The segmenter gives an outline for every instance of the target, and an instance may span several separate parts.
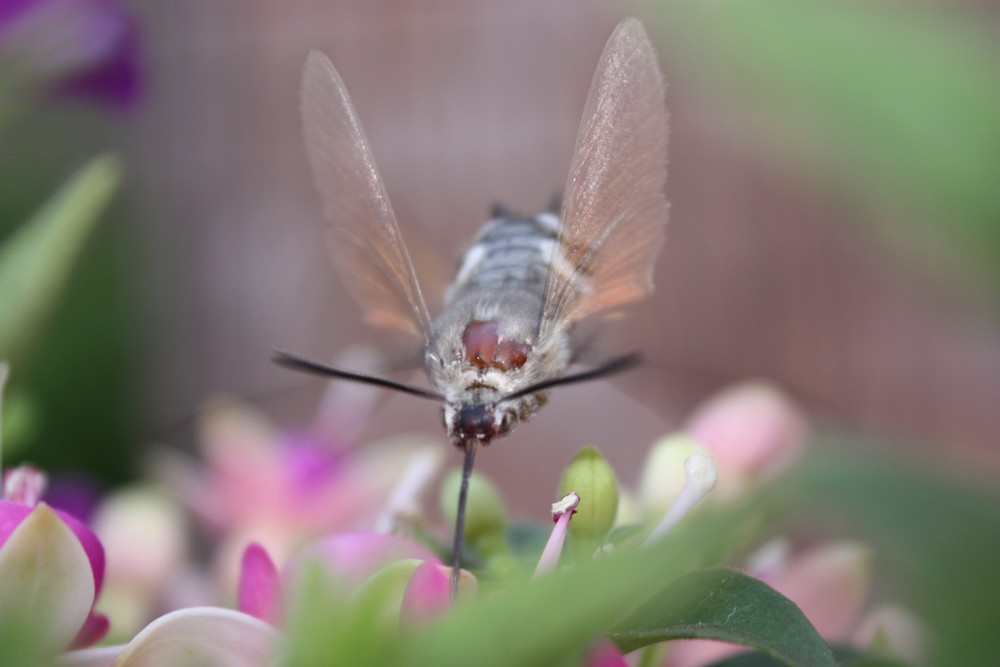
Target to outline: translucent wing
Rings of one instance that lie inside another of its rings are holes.
[[[340,76],[328,58],[314,50],[307,58],[302,83],[302,107],[305,143],[329,228],[329,242],[337,271],[364,310],[365,320],[372,324],[391,327],[420,334],[426,339],[430,326],[429,315],[368,142]]]
[[[541,325],[544,329],[644,297],[652,288],[652,268],[662,244],[668,207],[663,190],[666,178],[667,114],[664,101],[665,88],[655,52],[640,21],[628,18],[617,27],[607,44],[599,62],[586,103],[565,192],[561,215],[564,226],[561,248],[566,262],[555,261],[547,287]]]

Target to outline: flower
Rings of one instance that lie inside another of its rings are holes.
[[[137,22],[120,0],[17,0],[0,4],[0,62],[4,63],[3,75],[15,90],[25,94],[39,89],[65,96],[92,99],[123,111],[131,108],[140,97],[141,69]]]
[[[577,512],[576,508],[580,504],[581,498],[577,493],[571,492],[566,495],[559,501],[552,505],[553,519],[555,526],[539,560],[534,576],[538,577],[554,570],[560,557],[572,516]]]
[[[802,455],[809,433],[809,426],[802,412],[783,392],[768,383],[753,381],[730,387],[709,398],[696,409],[682,430],[667,435],[654,442],[642,470],[638,494],[639,508],[627,496],[617,519],[619,525],[666,512],[692,480],[684,462],[693,456],[708,457],[712,460],[712,480],[713,498],[724,501],[736,499],[756,484],[772,480],[789,468]]]
[[[44,632],[43,644],[58,650],[73,645],[86,645],[97,641],[107,629],[106,618],[93,613],[94,602],[100,590],[104,573],[104,553],[96,537],[84,525],[67,515],[54,511],[43,502],[33,507],[0,499],[0,579],[5,583],[0,588],[0,623],[25,622]]]
[[[425,561],[417,566],[406,585],[401,606],[401,620],[411,625],[424,622],[439,616],[451,607],[452,601],[449,575],[451,568],[429,561]]]
[[[809,435],[809,425],[802,411],[776,386],[762,381],[751,381],[728,388],[709,398],[694,412],[682,431],[715,458],[719,473],[719,492],[723,498],[733,498],[753,482],[773,479],[788,469],[799,457],[803,450]]]
[[[371,526],[381,514],[383,527],[392,528],[392,522],[414,511],[411,505],[420,489],[440,459],[440,445],[414,436],[352,450],[346,443],[315,429],[282,432],[274,428],[261,414],[234,401],[218,399],[208,407],[201,423],[201,446],[208,467],[171,455],[162,454],[158,467],[173,493],[221,543],[216,555],[219,581],[235,581],[243,551],[248,543],[257,542],[279,562],[287,562],[298,547],[324,536]],[[414,465],[422,469],[416,484],[410,471]],[[393,492],[400,486],[407,486],[405,494]]]
[[[693,454],[684,461],[685,482],[676,499],[647,538],[648,543],[662,538],[688,514],[702,500],[715,488],[718,477],[714,459],[710,456],[702,454]]]
[[[284,614],[284,606],[282,586],[277,568],[265,549],[257,543],[250,543],[243,554],[237,597],[237,605],[239,610],[276,626],[281,626]]]
[[[129,638],[164,610],[184,606],[192,606],[192,601],[184,598],[182,581],[192,575],[193,566],[189,561],[190,548],[188,544],[186,519],[178,505],[165,493],[148,485],[120,489],[105,497],[96,509],[92,523],[94,531],[104,545],[107,561],[107,576],[99,607],[110,618],[112,640],[119,641]],[[197,601],[204,604],[213,597],[205,595]]]
[[[63,654],[55,663],[61,667],[109,667],[112,663],[117,667],[128,667],[134,665],[225,665],[229,667],[259,667],[269,664],[277,653],[279,633],[267,623],[242,612],[213,607],[193,607],[168,613],[149,624],[127,644],[72,651]]]

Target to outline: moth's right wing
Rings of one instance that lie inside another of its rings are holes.
[[[384,186],[374,161],[371,149],[342,80],[330,60],[318,51],[312,51],[308,56],[304,71],[301,93],[305,143],[328,226],[328,238],[336,269],[347,287],[363,308],[365,320],[373,325],[390,327],[422,335],[426,342],[431,326],[428,312]]]
[[[565,271],[550,271],[540,327],[543,331],[555,329],[588,316],[643,298],[652,290],[652,268],[662,246],[668,207],[665,196],[667,135],[668,127],[664,83],[655,50],[639,20],[626,18],[612,34],[599,61],[584,110],[562,206],[563,232],[561,242]]]

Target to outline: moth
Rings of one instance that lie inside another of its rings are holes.
[[[652,270],[663,241],[668,206],[665,198],[667,125],[664,82],[654,49],[640,21],[626,18],[613,32],[599,61],[586,102],[560,210],[524,218],[498,208],[462,256],[456,276],[447,291],[443,313],[431,319],[369,145],[340,75],[327,57],[313,50],[306,59],[301,94],[305,144],[322,201],[332,256],[340,276],[359,303],[369,324],[410,332],[422,340],[426,368],[433,391],[331,367],[284,352],[274,353],[277,364],[317,374],[387,387],[441,402],[445,427],[453,443],[465,452],[454,545],[452,583],[455,588],[460,565],[467,486],[477,448],[510,433],[518,423],[530,419],[546,402],[552,387],[607,375],[635,364],[637,355],[626,355],[577,373],[566,372],[575,358],[571,335],[575,322],[646,297],[652,289]]]

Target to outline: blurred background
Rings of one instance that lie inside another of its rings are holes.
[[[324,382],[275,367],[268,361],[273,346],[330,361],[350,344],[375,341],[389,366],[414,359],[416,347],[367,330],[325,254],[319,208],[300,135],[297,88],[307,52],[319,48],[336,63],[361,117],[432,309],[456,258],[497,200],[522,213],[541,211],[564,185],[583,102],[603,43],[623,16],[640,16],[660,52],[671,118],[668,239],[656,270],[656,293],[594,342],[594,358],[640,349],[648,361],[628,377],[560,389],[536,419],[480,456],[476,466],[492,475],[516,512],[541,515],[554,495],[560,470],[581,445],[596,444],[630,485],[652,439],[679,425],[697,402],[721,387],[746,378],[767,378],[785,389],[824,424],[879,435],[907,454],[935,452],[992,473],[998,469],[1000,420],[1000,79],[997,10],[980,3],[620,3],[560,0],[375,2],[341,1],[117,3],[80,3],[118,14],[117,46],[127,51],[133,87],[96,103],[69,90],[41,91],[21,106],[0,104],[0,234],[5,238],[90,156],[110,150],[121,154],[125,174],[118,196],[89,241],[66,290],[40,334],[15,352],[5,408],[6,457],[89,473],[113,484],[135,475],[150,442],[190,449],[201,402],[219,391],[245,397],[286,425],[309,420]],[[434,434],[448,448],[435,405],[386,394],[362,439],[416,431]],[[60,3],[23,1],[0,11],[0,55],[14,59],[39,45],[12,30],[18,7]],[[60,13],[60,24],[85,49],[96,28]],[[420,369],[399,378],[424,383]]]

